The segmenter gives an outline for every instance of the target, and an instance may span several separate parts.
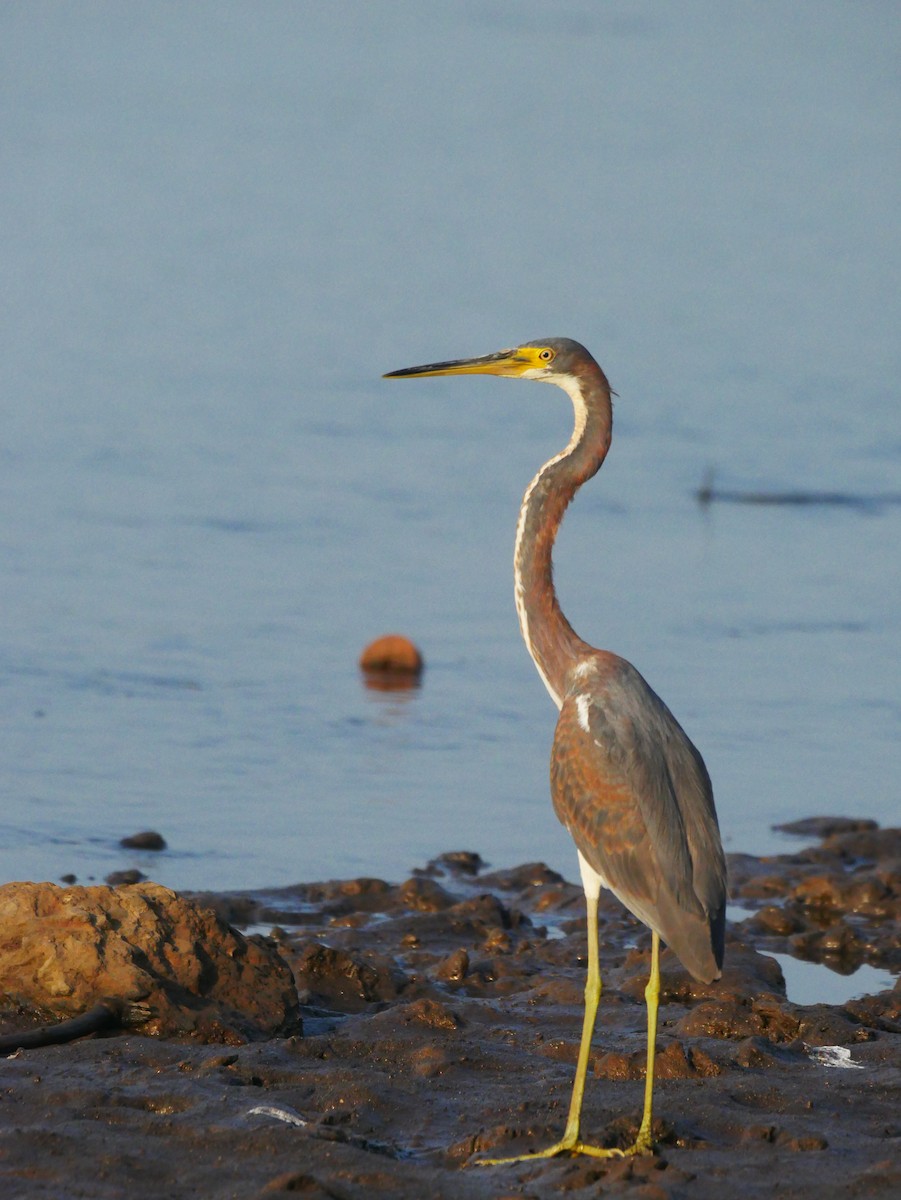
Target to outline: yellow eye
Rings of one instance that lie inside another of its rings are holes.
[[[554,359],[555,355],[553,350],[549,348],[545,348],[540,351],[538,358],[549,364]]]

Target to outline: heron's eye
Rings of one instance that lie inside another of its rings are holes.
[[[550,363],[555,358],[554,351],[549,348],[544,348],[539,353],[539,358],[546,363]]]

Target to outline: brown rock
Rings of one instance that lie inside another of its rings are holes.
[[[614,1080],[627,1080],[641,1078],[644,1074],[646,1062],[646,1052],[638,1051],[630,1055],[620,1052],[609,1052],[598,1056],[594,1061],[594,1075],[598,1078]]]
[[[442,1047],[430,1044],[426,1044],[414,1050],[410,1057],[410,1065],[416,1074],[427,1079],[442,1075],[449,1067],[451,1060],[446,1050]]]
[[[814,930],[793,936],[790,940],[792,951],[800,957],[809,961],[820,962],[827,960],[835,960],[853,967],[865,959],[865,946],[853,928],[841,919],[824,930]]]
[[[217,916],[160,885],[150,883],[119,887],[60,887],[47,883],[14,883],[0,887],[0,993],[22,1007],[65,1019],[79,1014],[106,997],[144,1006],[151,1015],[140,1023],[141,1033],[166,1036],[190,1035],[206,1041],[234,1041],[298,1030],[297,996],[290,970],[274,948],[261,940],[246,938],[222,922]]]
[[[797,932],[802,926],[797,914],[784,907],[780,907],[773,905],[765,905],[750,919],[752,931],[757,932],[786,936]]]
[[[440,855],[429,862],[427,870],[438,871],[446,870],[452,874],[468,876],[474,876],[484,867],[484,863],[479,854],[472,851],[451,851]]]
[[[696,1074],[682,1043],[678,1041],[672,1041],[661,1051],[657,1052],[655,1066],[655,1077],[661,1079],[689,1078]]]
[[[398,898],[403,907],[425,912],[437,912],[450,907],[454,904],[454,898],[435,881],[424,877],[412,877],[399,887]]]
[[[374,1003],[395,998],[403,988],[405,981],[403,974],[389,959],[373,954],[361,957],[319,943],[314,942],[301,947],[297,961],[292,961],[298,986],[304,998],[342,1012],[359,1012]]]
[[[412,1027],[416,1030],[420,1025],[447,1032],[454,1032],[461,1028],[463,1022],[459,1014],[453,1009],[439,1001],[424,998],[395,1006],[378,1013],[370,1019],[377,1033],[382,1034],[386,1031]]]
[[[829,852],[845,862],[858,863],[868,860],[878,862],[901,858],[901,828],[880,829],[876,828],[832,834],[825,840],[824,845]]]
[[[806,1044],[816,1046],[844,1044],[867,1039],[867,1032],[860,1024],[850,1010],[836,1009],[824,1003],[807,1007],[801,1010],[798,1031],[798,1035]]]
[[[736,1065],[747,1068],[765,1068],[777,1064],[780,1060],[774,1051],[774,1047],[767,1039],[760,1037],[748,1037],[739,1043],[735,1056]]]
[[[804,1152],[824,1150],[828,1148],[828,1142],[824,1137],[817,1135],[795,1136],[786,1134],[777,1138],[777,1145],[789,1150]]]
[[[440,963],[436,971],[437,978],[444,982],[460,982],[467,976],[470,961],[467,951],[461,947],[456,950]]]
[[[843,908],[840,883],[833,878],[823,875],[809,877],[801,881],[794,890],[794,895],[797,900],[806,907],[815,909],[826,910],[838,909]]]
[[[675,1024],[678,1034],[688,1037],[710,1037],[734,1039],[745,1039],[762,1035],[775,1042],[793,1041],[798,1035],[799,1022],[776,997],[764,994],[750,1004],[729,1000],[712,1000],[700,1003]]]
[[[845,901],[849,911],[880,919],[887,917],[892,911],[890,890],[882,880],[871,876],[851,884],[846,888]]]

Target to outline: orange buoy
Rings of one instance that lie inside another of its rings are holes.
[[[396,634],[390,634],[378,638],[367,646],[360,655],[359,664],[367,678],[367,684],[380,689],[415,686],[424,667],[422,654],[413,642],[404,636]]]

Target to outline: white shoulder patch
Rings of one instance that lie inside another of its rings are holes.
[[[590,708],[590,697],[586,694],[581,694],[576,697],[576,702],[578,717],[578,721],[581,729],[586,733],[590,732],[589,710]]]

